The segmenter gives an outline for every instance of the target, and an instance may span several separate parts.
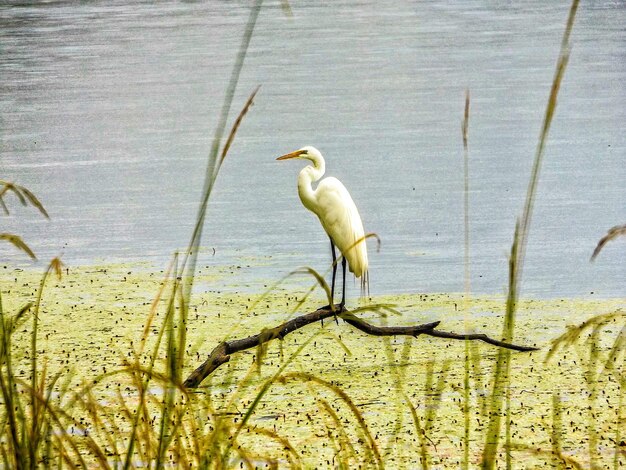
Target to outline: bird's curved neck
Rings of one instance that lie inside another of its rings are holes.
[[[312,184],[322,178],[325,172],[325,161],[321,158],[311,158],[312,165],[308,165],[299,173],[298,180],[298,192],[303,205],[310,210],[314,211],[315,204],[315,191],[313,188]]]

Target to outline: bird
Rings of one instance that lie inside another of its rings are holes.
[[[342,255],[343,287],[340,311],[344,311],[345,299],[346,261],[350,270],[361,283],[361,294],[365,292],[369,285],[368,258],[364,231],[362,221],[357,208],[350,194],[344,185],[335,177],[327,177],[321,180],[325,173],[325,161],[319,150],[311,146],[306,146],[298,150],[281,156],[275,160],[300,159],[308,160],[312,163],[304,167],[299,173],[297,183],[299,197],[304,207],[316,215],[330,240],[333,263],[330,302],[329,308],[335,310],[334,302],[335,284],[337,265],[336,247]],[[319,181],[315,189],[312,184]]]

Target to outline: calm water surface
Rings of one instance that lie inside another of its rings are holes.
[[[259,17],[234,104],[237,111],[255,86],[263,85],[223,168],[211,202],[203,244],[211,248],[200,258],[200,265],[241,265],[235,287],[257,291],[302,264],[324,270],[330,259],[327,238],[315,218],[301,206],[294,183],[301,164],[274,162],[276,156],[312,143],[326,155],[328,172],[342,179],[357,202],[367,230],[377,232],[383,240],[381,252],[370,249],[372,293],[463,291],[463,183],[461,125],[465,88],[471,89],[470,154],[472,291],[499,294],[506,288],[507,262],[516,216],[520,213],[568,9],[569,2],[420,2],[368,1],[355,2],[292,2],[293,17],[286,16],[278,2],[267,2]],[[211,137],[248,14],[249,2],[52,2],[0,7],[0,176],[31,188],[42,199],[52,218],[48,221],[8,196],[12,216],[2,218],[2,232],[22,233],[43,261],[61,253],[68,264],[145,259],[160,267],[188,242],[197,208]],[[546,152],[530,236],[522,294],[541,297],[573,296],[626,297],[625,241],[611,243],[593,265],[588,259],[598,239],[612,226],[626,222],[626,7],[619,1],[581,1],[572,38],[573,48]],[[0,245],[1,258],[15,264],[26,260],[7,244]]]

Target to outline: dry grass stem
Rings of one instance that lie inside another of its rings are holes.
[[[626,223],[625,225],[617,226],[611,228],[603,238],[601,238],[593,252],[591,257],[591,261],[594,261],[599,254],[607,243],[621,236],[626,236]]]

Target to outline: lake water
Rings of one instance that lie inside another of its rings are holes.
[[[275,157],[308,144],[318,147],[326,157],[328,173],[340,178],[352,193],[368,231],[378,232],[383,244],[379,253],[370,245],[371,293],[463,291],[463,178],[461,126],[465,89],[471,89],[470,144],[470,195],[472,292],[494,294],[506,291],[507,263],[516,216],[520,214],[570,3],[531,1],[404,2],[364,0],[359,2],[291,2],[293,16],[286,15],[279,2],[266,2],[260,14],[236,94],[234,114],[257,84],[262,86],[224,165],[210,203],[200,264],[242,266],[229,287],[257,291],[303,264],[323,271],[330,261],[328,241],[317,220],[300,205],[294,181],[303,163],[276,162]],[[0,6],[0,177],[26,186],[38,195],[51,215],[49,222],[7,195],[11,216],[2,216],[2,232],[20,233],[44,262],[59,253],[67,264],[141,260],[163,268],[174,250],[187,246],[196,213],[211,139],[249,11],[250,2],[145,2],[113,1],[75,2],[51,1]],[[581,1],[571,40],[573,47],[546,151],[530,234],[522,295],[542,297],[575,296],[626,297],[626,245],[623,239],[609,244],[593,264],[588,261],[597,241],[614,225],[626,223],[626,8],[621,1]],[[0,254],[8,263],[25,263],[25,257],[3,243]]]

